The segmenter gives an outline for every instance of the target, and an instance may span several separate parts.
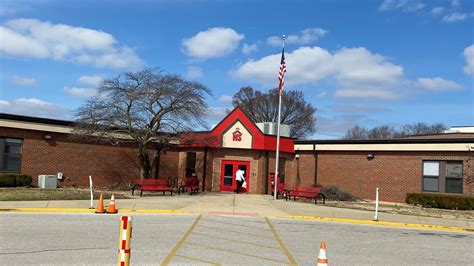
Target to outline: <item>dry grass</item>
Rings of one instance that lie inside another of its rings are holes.
[[[379,212],[390,213],[409,215],[412,215],[430,217],[440,218],[455,219],[474,220],[474,211],[456,210],[451,210],[431,208],[424,208],[419,206],[415,206],[401,203],[380,203],[379,206]],[[336,201],[327,202],[327,206],[355,209],[371,211],[375,211],[375,202],[367,201],[348,202]]]
[[[30,201],[53,200],[90,200],[90,190],[69,188],[51,189],[25,188],[2,188],[0,191],[0,201]],[[95,191],[94,194],[94,199],[97,199],[102,192],[104,199],[110,198],[112,193],[111,191]],[[123,199],[128,198],[124,192],[114,192],[117,199]]]

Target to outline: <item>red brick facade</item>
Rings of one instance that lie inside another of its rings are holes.
[[[101,187],[126,187],[135,178],[140,176],[136,150],[134,147],[118,146],[80,142],[69,139],[67,134],[17,129],[5,128],[0,127],[0,136],[4,137],[19,138],[23,139],[23,147],[21,167],[21,172],[32,175],[34,179],[33,184],[37,184],[38,175],[46,174],[55,175],[59,172],[64,173],[64,179],[58,183],[61,186],[89,187],[89,182],[88,176],[91,175],[96,186]],[[177,176],[177,163],[178,151],[168,151],[160,157],[160,163],[159,178],[165,178]],[[45,133],[51,136],[51,140],[44,140]],[[151,173],[153,178],[155,173]]]
[[[422,192],[422,169],[424,160],[443,161],[463,161],[463,174],[464,178],[463,187],[463,194],[474,195],[474,166],[473,155],[468,152],[396,152],[392,151],[378,152],[371,152],[375,158],[367,160],[367,152],[359,151],[317,151],[317,182],[323,186],[334,185],[361,198],[368,199],[374,199],[376,186],[380,188],[380,197],[381,201],[404,202],[407,192]],[[302,181],[302,185],[309,185],[314,183],[314,156],[312,151],[300,153],[300,164],[304,166],[303,172],[300,167],[300,175],[303,176]]]

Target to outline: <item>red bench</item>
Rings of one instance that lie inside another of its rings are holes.
[[[277,193],[276,198],[277,200],[279,196],[282,196],[282,198],[286,198],[286,196],[288,192],[288,190],[286,188],[285,184],[281,183],[277,185]],[[271,192],[273,196],[274,191],[274,187],[272,185]]]
[[[192,196],[193,191],[194,192],[199,192],[199,179],[196,177],[190,177],[192,178],[186,177],[188,178],[185,178],[181,186],[179,187],[178,192],[179,193],[187,191],[190,191]]]
[[[164,196],[166,191],[170,191],[172,196],[173,195],[173,191],[171,187],[168,184],[168,180],[166,179],[146,179],[138,178],[136,179],[135,180],[135,184],[132,188],[132,196],[134,193],[135,189],[140,190],[140,198],[142,195],[144,190],[145,191],[162,191]]]
[[[322,198],[323,202],[324,205],[325,203],[325,199],[326,199],[325,195],[321,192],[321,188],[317,187],[298,186],[294,186],[292,190],[290,190],[287,194],[286,201],[289,197],[291,201],[291,196],[295,197],[294,198],[294,201],[296,201],[296,197],[301,197],[314,199],[315,200],[315,204],[317,204],[317,200],[318,198]]]

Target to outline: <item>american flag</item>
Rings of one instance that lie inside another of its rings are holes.
[[[286,70],[285,58],[284,53],[284,49],[283,47],[282,52],[281,61],[279,73],[279,77],[278,77],[280,82],[279,83],[279,92],[281,96],[283,90],[284,84],[284,77]]]

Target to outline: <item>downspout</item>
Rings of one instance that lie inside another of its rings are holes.
[[[269,194],[268,187],[269,170],[269,152],[267,151],[265,151],[265,182],[265,194]]]
[[[315,167],[314,174],[314,184],[317,184],[317,175],[318,157],[316,151],[316,144],[313,144],[313,151]]]
[[[204,151],[204,155],[203,172],[202,188],[202,192],[206,191],[205,190],[205,184],[207,169],[206,170],[207,164],[207,153],[208,149],[209,148],[205,147]]]

